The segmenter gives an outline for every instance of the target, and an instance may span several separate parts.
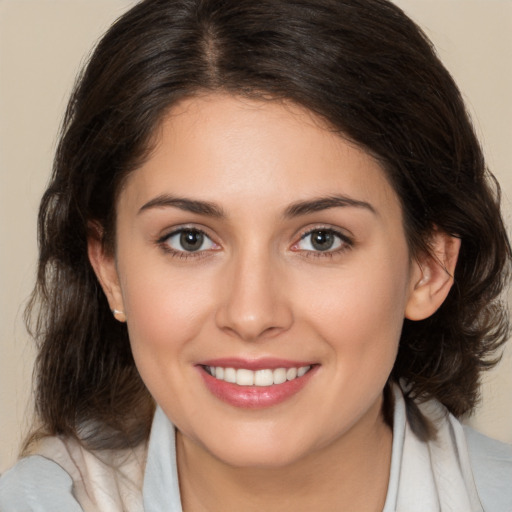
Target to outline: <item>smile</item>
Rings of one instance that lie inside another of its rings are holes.
[[[251,370],[244,368],[235,369],[230,367],[212,366],[204,366],[205,371],[215,379],[229,383],[236,384],[240,386],[254,386],[267,387],[282,384],[288,381],[292,381],[304,376],[311,368],[311,364],[307,366],[284,368]]]

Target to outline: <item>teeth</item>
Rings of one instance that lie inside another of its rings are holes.
[[[286,372],[286,379],[288,380],[292,380],[297,377],[297,368],[288,368]]]
[[[224,376],[223,380],[229,383],[236,383],[237,376],[236,374],[236,370],[232,368],[225,368],[224,371]],[[217,370],[219,367],[217,368],[216,369],[216,376],[217,374]]]
[[[272,372],[273,382],[273,384],[280,384],[286,382],[287,378],[287,373],[286,369],[282,368],[278,368]]]
[[[245,386],[250,386],[254,385],[254,382],[255,372],[245,369],[238,369],[236,372],[236,382],[238,385]]]
[[[257,370],[259,371],[254,372],[254,385],[259,386],[269,386],[273,384],[273,371],[269,369]],[[238,378],[237,381],[238,384]],[[242,370],[237,370],[240,371]]]
[[[273,370],[269,369],[263,369],[255,371],[247,369],[240,369],[217,367],[207,367],[207,371],[215,378],[230,383],[235,383],[241,386],[256,386],[265,387],[282,383],[302,377],[311,369],[311,365],[295,368],[278,368]]]
[[[306,367],[300,367],[297,372],[297,377],[302,377],[308,370],[308,368]]]

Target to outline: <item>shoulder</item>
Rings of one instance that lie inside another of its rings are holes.
[[[464,425],[464,430],[470,459],[475,482],[484,510],[494,512],[512,512],[512,446],[490,438]]]
[[[17,464],[0,478],[0,511],[5,512],[83,512],[72,493],[73,481],[69,474],[58,464],[44,457],[37,455],[33,455],[20,460]]]

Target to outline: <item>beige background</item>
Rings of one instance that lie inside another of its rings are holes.
[[[23,306],[32,287],[36,257],[36,238],[35,223],[38,201],[48,177],[59,123],[76,73],[92,45],[113,20],[135,2],[127,0],[0,0],[0,473],[15,461],[20,440],[30,419],[29,399],[33,349],[24,329],[22,319]],[[435,43],[442,58],[457,80],[466,98],[491,166],[503,185],[506,214],[510,226],[512,187],[512,2],[508,0],[395,0],[422,26]],[[470,421],[475,427],[495,437],[512,443],[512,350],[509,349],[501,365],[485,378],[483,405]]]

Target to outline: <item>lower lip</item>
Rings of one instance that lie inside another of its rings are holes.
[[[303,376],[281,384],[277,384],[270,386],[242,386],[220,380],[215,378],[205,371],[204,367],[198,367],[201,375],[209,391],[215,396],[221,400],[235,407],[250,409],[260,409],[270,407],[281,403],[287,400],[299,392],[309,381],[314,373],[316,373],[317,366],[314,366]]]

